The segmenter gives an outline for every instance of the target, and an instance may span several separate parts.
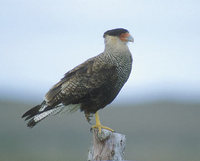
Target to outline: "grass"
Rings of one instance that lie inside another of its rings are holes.
[[[142,161],[199,161],[200,155],[200,104],[190,103],[181,104],[183,103],[158,101],[141,104],[135,104],[115,107],[109,106],[100,111],[100,119],[103,124],[110,127],[118,132],[126,135],[127,139],[125,154],[127,160]],[[80,161],[87,160],[88,149],[91,142],[92,134],[89,132],[90,126],[85,120],[83,113],[78,112],[73,114],[62,114],[48,118],[32,129],[26,127],[24,122],[20,117],[26,110],[35,105],[36,104],[8,101],[0,101],[0,107],[1,111],[0,116],[0,161],[68,161]]]

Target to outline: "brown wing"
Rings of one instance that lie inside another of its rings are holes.
[[[101,92],[105,90],[105,89],[110,90],[107,88],[112,87],[117,80],[116,67],[110,64],[106,64],[97,60],[93,58],[76,67],[67,73],[65,75],[63,79],[53,86],[47,94],[46,93],[45,100],[49,106],[54,106],[62,102],[62,103],[67,104],[65,105],[72,104],[81,103],[88,99],[91,99],[91,93],[93,98],[93,99]]]

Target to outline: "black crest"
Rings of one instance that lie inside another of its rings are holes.
[[[118,29],[114,29],[106,31],[103,36],[105,38],[106,35],[113,36],[119,36],[123,33],[127,33],[128,31],[128,30],[121,28],[116,28]]]

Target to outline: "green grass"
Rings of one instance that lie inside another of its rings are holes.
[[[148,102],[150,103],[128,105],[121,107],[115,107],[109,106],[100,112],[100,118],[103,124],[116,130],[117,132],[125,134],[127,139],[125,154],[127,160],[144,161],[199,161],[200,155],[200,104],[190,103],[183,104],[174,102]],[[1,111],[0,116],[0,161],[74,161],[82,161],[87,159],[88,149],[90,145],[92,136],[90,132],[90,126],[85,120],[83,113],[78,112],[73,114],[62,114],[48,118],[32,129],[26,127],[24,122],[20,117],[25,111],[33,106],[33,104],[26,104],[18,102],[6,101],[0,101],[0,107]]]

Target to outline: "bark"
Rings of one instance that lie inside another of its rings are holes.
[[[99,134],[97,129],[92,129],[93,133],[93,142],[90,148],[88,156],[88,161],[96,161],[109,160],[120,161],[124,160],[124,153],[126,141],[125,135],[109,131],[103,128],[101,134]]]

